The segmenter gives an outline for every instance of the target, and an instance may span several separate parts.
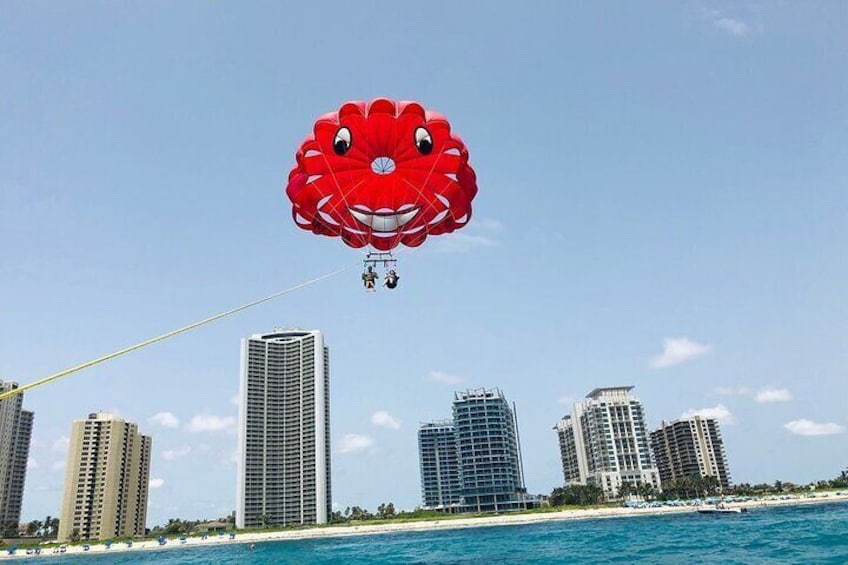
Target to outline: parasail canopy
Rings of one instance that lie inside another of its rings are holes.
[[[462,228],[471,219],[471,204],[477,192],[476,175],[468,160],[468,152],[462,140],[451,132],[451,125],[443,115],[425,109],[416,102],[378,98],[370,102],[358,101],[344,103],[338,111],[323,115],[314,124],[313,132],[303,142],[296,154],[296,164],[289,174],[286,192],[292,204],[292,216],[297,225],[316,234],[341,238],[347,245],[356,248],[367,246],[386,252],[401,244],[411,247],[419,246],[431,235],[441,235]]]

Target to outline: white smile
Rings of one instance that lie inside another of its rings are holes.
[[[399,230],[419,214],[420,208],[412,204],[405,204],[396,209],[384,208],[373,211],[365,205],[357,205],[348,209],[352,216],[364,227],[370,228],[370,232],[373,237],[388,238],[399,234],[406,235],[417,233],[425,229],[424,225],[406,230]],[[339,227],[339,223],[329,214],[322,209],[333,199],[331,195],[320,199],[317,205],[317,212],[321,219],[332,226]],[[437,194],[436,198],[446,207],[427,223],[427,225],[435,225],[445,219],[449,212],[450,201],[444,196]],[[347,232],[358,235],[368,235],[368,231],[361,230],[342,224],[341,229]],[[295,220],[302,224],[306,225],[310,223],[298,214]],[[467,221],[467,215],[459,221]]]
[[[359,209],[349,208],[350,213],[362,224],[369,227],[375,232],[395,232],[398,228],[402,227],[412,220],[418,213],[420,209],[416,208],[403,212],[398,210],[380,209],[373,213],[360,205]]]

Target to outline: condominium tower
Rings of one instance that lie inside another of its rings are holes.
[[[33,422],[33,412],[22,409],[23,394],[17,394],[0,401],[0,538],[7,534],[14,535],[17,531],[20,518],[25,479]],[[0,393],[17,389],[17,383],[0,381]]]
[[[460,502],[461,494],[461,487],[455,428],[452,421],[439,421],[426,423],[421,425],[418,432],[419,452],[422,496],[424,507],[437,510],[451,510],[457,508]]]
[[[500,389],[479,389],[455,393],[453,404],[453,420],[423,423],[418,430],[422,494],[425,507],[450,512],[496,512],[517,510],[540,505],[540,497],[527,495],[523,480],[519,439],[515,414]]]
[[[464,512],[496,512],[522,509],[527,507],[526,491],[523,480],[519,440],[515,415],[500,389],[478,389],[455,393],[453,404],[453,419],[456,432],[459,469],[461,484],[462,508]]]
[[[321,332],[293,329],[254,335],[242,340],[239,421],[239,455],[237,469],[236,525],[240,528],[270,525],[326,524],[331,511],[329,394],[329,354]]]
[[[558,434],[565,484],[592,484],[601,488],[608,498],[616,497],[622,484],[626,482],[633,485],[648,484],[660,489],[659,475],[651,456],[644,412],[640,401],[631,395],[632,385],[623,387],[598,388],[588,394],[585,401],[575,404],[573,415],[562,418],[554,428]]]
[[[718,422],[714,419],[693,416],[668,423],[662,422],[660,428],[652,432],[650,438],[652,451],[656,460],[661,480],[665,482],[686,476],[715,477],[722,489],[730,488],[730,475]]]
[[[77,536],[81,539],[106,539],[144,535],[146,528],[148,490],[152,437],[139,434],[137,425],[104,412],[90,413],[87,418],[73,421],[65,477],[64,493],[60,516],[58,540],[65,541]]]

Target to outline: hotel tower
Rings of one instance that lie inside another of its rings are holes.
[[[240,528],[279,525],[325,524],[331,512],[329,397],[329,354],[321,332],[293,329],[254,335],[242,340],[239,418],[239,454],[237,468],[236,526]]]
[[[23,394],[17,394],[0,401],[0,538],[7,534],[14,537],[17,533],[20,516],[33,421],[33,412],[22,409]],[[17,388],[17,383],[0,381],[0,392],[7,392]]]
[[[640,401],[630,394],[632,386],[599,388],[588,394],[585,401],[575,404],[573,414],[560,420],[554,428],[558,434],[565,485],[590,484],[602,488],[607,498],[616,498],[622,484],[626,482],[634,485],[649,484],[660,490],[659,473],[652,460],[644,411]]]
[[[66,542],[76,533],[80,539],[109,539],[144,535],[146,527],[149,476],[150,472],[151,437],[139,434],[137,424],[125,421],[105,412],[98,412],[73,422],[65,476],[64,493],[60,516],[58,539]]]

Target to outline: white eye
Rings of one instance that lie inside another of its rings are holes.
[[[333,143],[333,148],[335,153],[340,156],[346,154],[350,148],[352,139],[350,131],[347,127],[341,127],[336,134]]]
[[[428,130],[422,127],[418,127],[414,132],[415,144],[421,154],[426,155],[432,152],[433,146],[432,138]]]

